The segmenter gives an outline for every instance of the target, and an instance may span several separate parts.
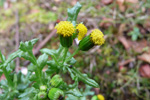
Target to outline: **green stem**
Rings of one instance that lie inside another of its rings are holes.
[[[9,76],[9,74],[5,68],[3,68],[3,72],[8,82],[8,85],[11,87],[13,87],[13,83]]]
[[[64,53],[63,57],[64,57],[62,64],[63,65],[66,59],[67,54],[68,50],[68,48],[66,46],[64,49]]]
[[[41,72],[38,67],[35,72],[36,75],[39,80],[41,86],[43,83],[41,77]]]
[[[58,52],[58,55],[60,55],[60,54],[63,49],[63,47],[61,46]]]
[[[59,64],[55,56],[51,55],[51,56],[54,60],[57,65],[59,65]]]
[[[77,49],[71,56],[67,58],[65,62],[69,61],[72,57],[78,53],[80,49]]]

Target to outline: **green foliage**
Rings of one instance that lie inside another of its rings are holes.
[[[88,86],[90,86],[99,88],[99,86],[97,82],[89,78],[87,74],[83,74],[79,71],[73,66],[77,61],[73,58],[74,55],[78,53],[79,49],[77,49],[72,55],[68,50],[69,48],[61,46],[61,44],[57,50],[53,50],[45,48],[41,50],[40,50],[43,54],[38,57],[38,60],[33,54],[33,50],[32,52],[33,47],[38,40],[39,39],[34,39],[29,41],[24,42],[20,42],[20,45],[18,50],[13,53],[6,59],[4,55],[0,52],[1,63],[0,64],[0,75],[4,74],[6,78],[6,80],[2,80],[0,83],[0,87],[2,88],[3,92],[0,96],[0,100],[10,100],[14,99],[25,100],[39,100],[43,99],[47,100],[49,99],[53,100],[57,100],[61,98],[65,98],[65,95],[68,95],[68,98],[79,98],[82,100],[86,100],[86,96],[89,95],[93,95],[93,92],[90,91],[91,87]],[[30,61],[31,63],[28,67],[28,71],[27,75],[24,75],[20,72],[17,73],[13,72],[15,66],[13,63],[13,61],[16,57],[23,58]],[[68,9],[68,20],[71,21],[76,27],[76,20],[79,12],[82,6],[78,3],[73,7],[74,8]],[[65,74],[68,73],[68,71],[71,77],[71,79],[75,82],[72,84],[67,84],[63,79],[63,77],[61,77],[61,74]],[[79,91],[78,87],[79,81],[81,81],[88,85],[84,92],[81,88]],[[45,66],[48,66],[45,72],[42,71]],[[31,17],[35,17],[40,15],[40,19],[41,17],[41,13]],[[41,86],[43,86],[48,87],[43,89],[42,89]],[[53,59],[49,60],[49,55]],[[46,23],[49,20],[45,20]],[[34,72],[35,74],[32,73]],[[56,74],[58,75],[53,75]]]
[[[139,29],[140,28],[134,27],[133,32],[132,30],[129,34],[128,32],[128,35],[131,36],[133,41],[135,41],[140,37],[141,39],[142,36]]]

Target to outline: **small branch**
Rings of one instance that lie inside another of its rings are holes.
[[[64,49],[64,54],[63,58],[64,56],[62,64],[63,65],[66,59],[67,54],[68,50],[68,48],[66,46]]]
[[[40,50],[52,37],[52,35],[53,37],[56,32],[56,30],[53,30],[41,43],[33,50],[33,54],[36,55],[38,54]]]
[[[19,18],[18,11],[17,9],[15,13],[16,19],[16,32],[15,37],[16,47],[16,51],[18,49],[19,45]],[[15,71],[18,72],[19,71],[19,67],[20,61],[18,57],[16,60],[16,64]]]

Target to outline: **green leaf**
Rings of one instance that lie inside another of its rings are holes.
[[[43,67],[47,64],[48,56],[49,55],[46,55],[45,53],[39,57],[37,61],[38,64],[41,69],[43,69]]]
[[[76,23],[76,20],[79,12],[82,6],[78,1],[75,6],[73,8],[69,9],[68,10],[68,16],[67,21],[71,21],[75,27]]]
[[[142,36],[140,32],[139,28],[135,27],[134,26],[133,32],[132,30],[129,34],[128,32],[128,35],[131,36],[132,40],[135,41],[140,37],[142,37]]]
[[[58,68],[59,66],[58,67],[54,60],[50,60],[52,61],[47,61],[48,68],[45,72],[49,75],[51,75],[56,72],[57,74],[59,70]]]
[[[39,40],[37,39],[33,39],[29,41],[27,41],[24,43],[25,42],[20,42],[20,44],[19,49],[25,52],[32,52],[32,51],[34,44]]]
[[[27,88],[24,93],[23,93],[20,95],[19,96],[20,99],[18,100],[33,100],[33,98],[37,93],[38,95],[39,90],[36,89],[32,87],[31,88]]]
[[[56,51],[54,50],[49,49],[45,48],[39,51],[43,52],[41,53],[45,53],[49,55],[55,55],[56,53]]]
[[[28,65],[28,71],[34,72],[36,70],[36,66],[31,63],[32,64]]]
[[[91,86],[99,88],[97,87],[99,87],[98,83],[93,80],[89,78],[87,78],[89,77],[85,74],[80,73],[77,69],[73,67],[73,68],[70,69],[77,75],[77,76],[80,80],[86,84],[90,85]]]
[[[0,52],[0,57],[3,64],[6,59],[5,56],[1,53],[1,49]]]
[[[13,53],[10,55],[9,56],[7,60],[5,61],[4,66],[6,67],[11,61],[17,57],[20,57],[23,52],[21,50],[17,50],[17,51]]]
[[[69,90],[66,92],[65,93],[67,94],[71,94],[77,97],[79,97],[83,96],[79,90],[77,89],[79,88],[76,88]]]
[[[17,89],[20,91],[24,91],[29,85],[31,83],[29,79],[29,76],[31,76],[31,72],[28,72],[26,76],[24,75],[20,72],[18,72],[17,75]]]
[[[35,65],[36,65],[37,61],[36,63],[36,59],[35,59],[27,52],[22,52],[20,56],[20,57],[24,57],[23,58],[30,61],[31,62]]]

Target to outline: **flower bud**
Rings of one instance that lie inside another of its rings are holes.
[[[87,29],[85,25],[81,23],[79,24],[78,24],[76,28],[78,31],[78,40],[82,40],[86,33],[87,33]]]
[[[47,98],[47,93],[45,92],[39,92],[38,95],[38,100],[43,100]]]
[[[105,100],[104,96],[100,94],[97,95],[98,99],[99,100]]]
[[[50,89],[50,90],[48,94],[49,99],[52,100],[63,100],[64,98],[64,92],[61,90],[57,88],[54,88]]]
[[[55,75],[55,77],[54,75],[50,81],[50,85],[53,87],[59,87],[63,81],[61,77],[59,76],[61,75]]]
[[[40,91],[46,91],[47,90],[47,86],[43,85],[40,86]]]
[[[95,45],[100,45],[104,44],[104,40],[105,42],[104,37],[104,36],[102,32],[100,30],[96,29],[94,30],[93,30],[91,34],[82,39],[79,44],[79,49],[83,51],[86,51],[93,47]]]
[[[72,37],[74,32],[75,32],[75,29],[72,23],[68,21],[60,21],[62,22],[58,23],[59,24],[55,26],[55,29],[57,29],[57,34],[61,35],[60,36],[60,42],[63,47],[67,47],[68,48],[72,45],[73,39]]]
[[[83,51],[87,51],[88,50],[94,46],[94,44],[95,43],[91,42],[90,37],[90,35],[87,36],[80,41],[79,44],[79,49]]]

